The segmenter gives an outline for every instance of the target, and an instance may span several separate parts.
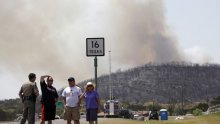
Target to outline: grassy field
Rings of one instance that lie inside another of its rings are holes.
[[[113,118],[99,118],[98,123],[99,124],[220,124],[220,113],[217,114],[209,115],[208,115],[193,117],[185,117],[184,120],[177,120],[173,119],[176,117],[169,117],[169,120],[167,121],[140,121],[127,119]],[[59,119],[54,121],[53,120],[53,124],[66,124],[66,121],[62,120],[64,119]],[[19,122],[0,122],[0,123],[5,124],[19,124]],[[81,118],[83,119],[80,119],[80,123],[83,124],[88,124],[88,122],[86,122],[85,118]],[[38,124],[40,123],[39,120],[35,123]]]
[[[183,119],[185,120],[177,120],[171,119],[167,121],[139,121],[135,120],[121,119],[108,119],[108,121],[105,120],[105,121],[100,120],[99,123],[100,124],[220,124],[220,113],[216,114],[210,115],[207,115],[194,117]]]

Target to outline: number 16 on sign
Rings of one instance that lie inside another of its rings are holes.
[[[86,41],[86,52],[87,56],[104,56],[105,52],[104,45],[104,38],[87,38]]]

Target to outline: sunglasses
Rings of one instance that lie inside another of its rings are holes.
[[[86,87],[93,87],[93,85],[89,85]]]

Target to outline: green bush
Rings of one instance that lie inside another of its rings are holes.
[[[196,108],[201,109],[203,112],[207,111],[207,110],[209,107],[207,103],[199,103],[198,105],[193,108],[196,109]]]
[[[193,113],[191,113],[195,116],[203,115],[202,114],[202,110],[197,108],[198,109],[193,110]]]

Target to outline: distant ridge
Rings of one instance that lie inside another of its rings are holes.
[[[220,96],[220,64],[206,64],[202,65],[182,62],[181,63],[173,62],[174,63],[160,64],[146,64],[146,65],[134,68],[124,71],[119,71],[111,74],[111,78],[113,87],[113,94],[115,98],[121,101],[125,101],[133,103],[140,103],[140,104],[151,101],[156,101],[162,103],[167,103],[173,101],[180,102],[182,98],[184,102],[195,102],[208,101],[212,99],[213,97]],[[111,82],[109,82],[109,75],[104,75],[99,77],[98,78],[98,90],[100,94],[101,98],[106,100],[109,99],[109,85]],[[88,80],[80,83],[79,85],[83,87],[87,81],[94,81],[92,80]]]

